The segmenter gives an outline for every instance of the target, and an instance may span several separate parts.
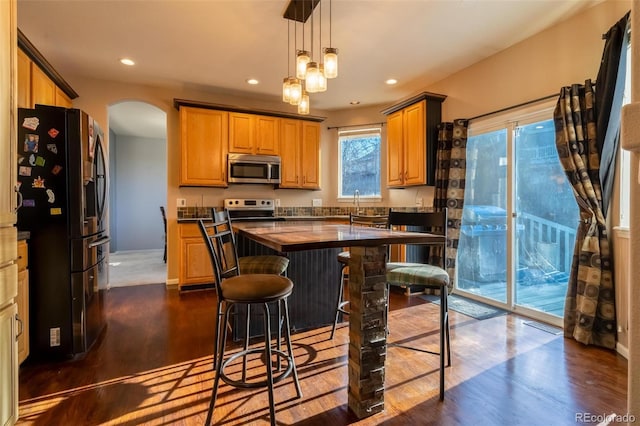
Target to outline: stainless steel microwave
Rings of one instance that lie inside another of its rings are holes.
[[[280,184],[281,160],[279,156],[255,155],[240,154],[228,154],[228,183],[255,183]]]

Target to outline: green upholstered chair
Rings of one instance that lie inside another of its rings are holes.
[[[421,250],[423,258],[418,262],[388,262],[386,276],[388,286],[416,287],[434,289],[438,290],[440,294],[440,351],[436,353],[413,347],[400,345],[392,345],[423,352],[438,354],[440,358],[440,400],[444,400],[444,389],[445,353],[446,351],[447,366],[451,366],[450,343],[450,336],[447,299],[449,287],[449,276],[443,265],[433,265],[428,263],[428,250]],[[393,228],[402,227],[406,231],[414,231],[445,235],[445,241],[441,244],[442,250],[441,257],[446,258],[447,211],[437,212],[407,212],[390,210],[388,218],[389,227]],[[427,249],[430,245],[420,245],[419,249]]]

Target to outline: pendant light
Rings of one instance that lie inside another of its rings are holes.
[[[329,0],[329,12],[330,16],[329,21],[329,47],[324,48],[323,51],[324,55],[323,59],[324,69],[324,74],[327,79],[334,78],[338,77],[338,49],[332,47],[332,38],[331,40],[332,32],[332,0]]]
[[[319,79],[320,81],[320,77],[319,68],[317,62],[311,62],[307,63],[306,72],[306,76],[305,83],[306,91],[310,93],[314,93],[319,91],[320,84]]]
[[[287,58],[287,77],[283,78],[282,95],[282,100],[287,103],[290,102],[290,93],[291,89],[289,61]],[[288,58],[289,54],[290,38],[290,21],[287,21],[287,42],[286,57]]]
[[[309,114],[310,105],[309,96],[306,92],[302,92],[302,96],[301,97],[300,102],[298,105],[298,114],[304,115]]]
[[[301,81],[296,78],[290,78],[289,103],[292,105],[299,105],[302,97],[302,86]]]

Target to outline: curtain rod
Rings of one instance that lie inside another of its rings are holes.
[[[338,126],[331,126],[327,127],[328,130],[335,129],[345,128],[352,127],[360,127],[365,126],[378,125],[382,126],[386,123],[382,122],[377,122],[373,123],[369,123],[352,125]]]
[[[469,121],[485,117],[491,115],[507,111],[516,108],[524,106],[538,102],[556,97],[559,97],[559,91],[558,93],[550,95],[533,100],[522,103],[494,111],[469,118]]]

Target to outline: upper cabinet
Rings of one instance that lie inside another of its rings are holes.
[[[399,188],[410,186],[435,184],[435,169],[437,142],[437,126],[441,120],[441,105],[446,97],[442,95],[425,93],[381,111],[387,116],[387,186]]]
[[[280,118],[276,117],[234,112],[229,113],[229,152],[236,153],[267,155],[277,155],[279,151],[279,146]]]
[[[279,186],[281,188],[320,189],[320,123],[289,119],[281,119],[281,126],[280,150],[281,154],[281,182]]]
[[[21,32],[18,32],[18,43],[19,47],[17,55],[18,80],[17,97],[17,103],[19,108],[32,108],[37,104],[60,106],[68,108],[72,107],[72,98],[79,96],[51,66],[40,53]]]
[[[196,186],[227,187],[227,158],[229,153],[260,155],[279,155],[281,159],[281,181],[278,188],[320,189],[320,123],[325,118],[309,116],[302,118],[296,115],[272,111],[254,111],[237,107],[178,99],[174,99],[174,105],[179,111],[180,117],[181,167],[180,186]]]
[[[226,177],[227,171],[228,132],[229,113],[225,111],[181,106],[179,110],[180,120],[180,142],[181,162],[180,185],[187,186],[198,186],[227,187]]]

